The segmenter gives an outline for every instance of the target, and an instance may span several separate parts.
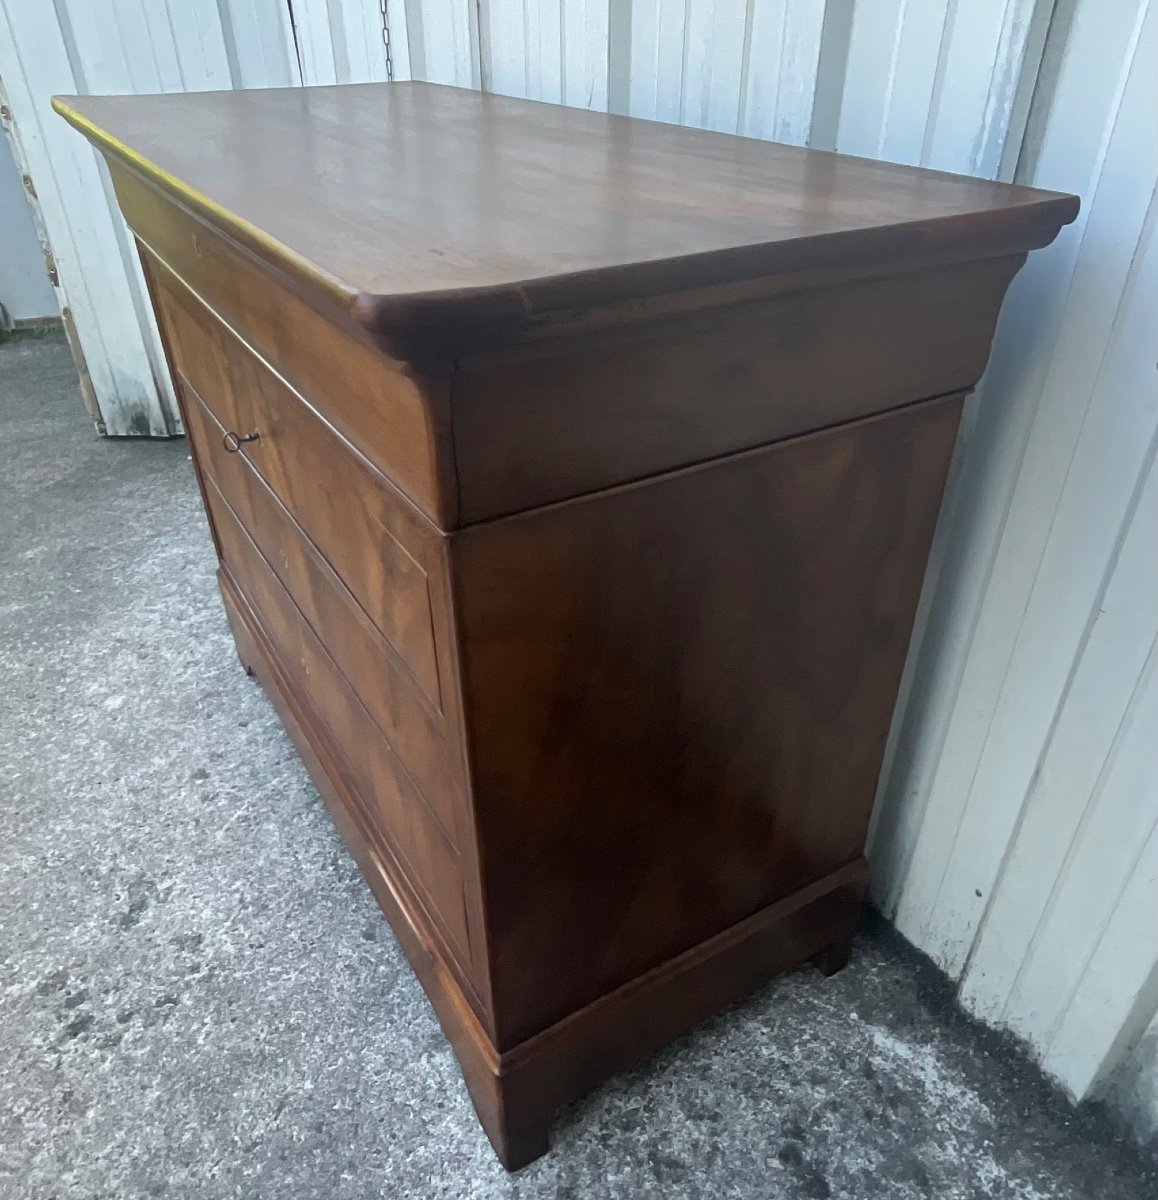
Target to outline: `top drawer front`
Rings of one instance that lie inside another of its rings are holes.
[[[123,167],[111,163],[111,172],[125,217],[149,251],[217,313],[320,410],[430,518],[445,529],[453,523],[454,488],[449,480],[449,436],[445,434],[446,383],[433,376],[421,378],[353,332],[348,332],[326,320],[248,254]]]
[[[972,388],[985,366],[995,323],[1007,285],[1024,258],[1020,256],[947,266],[839,287],[818,288],[626,329],[557,339],[537,347],[464,359],[454,384],[454,430],[462,525],[532,508],[857,419],[918,400]]]
[[[426,696],[441,709],[441,693],[429,583],[424,565],[430,547],[441,542],[440,536],[407,508],[367,463],[192,296],[162,271],[154,271],[154,290],[176,365],[224,428],[243,434],[258,432],[259,440],[244,445],[242,452],[297,521],[386,640],[392,645]]]

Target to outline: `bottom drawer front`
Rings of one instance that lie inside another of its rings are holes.
[[[227,569],[262,621],[285,669],[294,677],[349,768],[358,798],[371,822],[408,870],[410,879],[453,944],[469,958],[470,947],[461,875],[457,855],[405,778],[404,769],[212,481],[206,479],[206,494]]]

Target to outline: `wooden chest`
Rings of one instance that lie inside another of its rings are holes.
[[[1030,249],[1047,244],[1078,209],[1074,198],[432,85],[406,84],[55,101],[58,110],[102,149],[149,281],[220,562],[219,581],[242,661],[265,685],[418,974],[456,1051],[481,1121],[505,1165],[514,1169],[544,1152],[550,1111],[786,968],[811,959],[830,972],[845,961],[867,878],[864,847],[873,796],[963,399],[982,374],[1003,294]]]

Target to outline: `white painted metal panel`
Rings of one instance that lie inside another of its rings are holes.
[[[628,96],[628,111],[631,115],[678,123],[682,116],[684,31],[684,0],[631,0],[630,49],[626,60],[629,73]]]
[[[749,41],[741,91],[741,112],[738,130],[742,135],[802,145],[809,143],[818,83],[818,73],[825,5],[799,0],[752,0],[750,7]]]
[[[609,34],[609,10],[607,0],[487,0],[480,6],[481,36],[481,79],[486,91],[600,110],[607,109]]]
[[[895,725],[890,764],[883,776],[874,849],[876,898],[888,915],[896,914],[901,889],[918,877],[943,873],[988,723],[1010,652],[1010,640],[993,627],[976,637],[984,603],[991,619],[1000,625],[1003,612],[1013,621],[1023,609],[1030,580],[1020,582],[1020,592],[987,595],[997,550],[1066,308],[1111,127],[1120,102],[1124,64],[1131,60],[1139,26],[1137,9],[1124,12],[1120,4],[1102,21],[1088,3],[1079,9],[1068,41],[1052,50],[1057,77],[1048,111],[1040,114],[1028,155],[1027,182],[1080,194],[1085,202],[1076,222],[1063,230],[1054,246],[1032,255],[1010,289],[979,401],[967,409],[964,464],[947,500],[933,553],[942,559],[926,595],[927,625],[918,639],[922,651],[910,665],[909,700]],[[1003,588],[1014,576],[998,573],[995,588]],[[921,930],[907,924],[908,935],[919,939]]]
[[[1047,77],[1022,158],[1026,181],[1083,195],[1083,214],[1051,249],[1034,254],[1010,291],[949,515],[938,535],[943,567],[927,601],[928,620],[903,719],[898,723],[873,848],[877,896],[905,934],[963,982],[961,997],[971,1009],[1026,1036],[1049,1070],[1078,1097],[1102,1085],[1126,1056],[1158,1006],[1158,896],[1152,860],[1158,808],[1158,743],[1153,674],[1158,615],[1158,489],[1153,462],[1158,439],[1158,389],[1154,376],[1158,322],[1158,258],[1154,236],[1158,133],[1153,117],[1153,81],[1158,75],[1158,13],[1144,0],[1103,5],[1081,0],[1046,56]],[[1003,156],[982,120],[973,129],[940,118],[924,141],[928,156],[943,129],[956,166],[962,154],[987,173]],[[958,96],[976,113],[983,83],[944,89],[939,109]]]
[[[1158,1007],[1158,974],[1153,967],[1158,958],[1158,923],[1154,920],[1155,898],[1158,893],[1158,825],[1143,846],[1079,984],[1066,1009],[1064,1019],[1048,1045],[1042,1062],[1046,1069],[1063,1080],[1074,1096],[1099,1095],[1139,1040]],[[1107,1043],[1106,1032],[1116,1030],[1116,1036]]]
[[[0,67],[25,161],[33,178],[67,304],[64,314],[74,327],[107,432],[165,435],[175,426],[159,381],[153,350],[135,291],[137,284],[126,266],[126,234],[109,206],[105,180],[91,148],[47,107],[50,94],[82,91],[70,60],[66,36],[53,6],[3,2],[4,27],[0,35]]]
[[[229,6],[210,0],[170,0],[149,4],[115,0],[99,5],[73,0],[54,5],[0,0],[5,35],[0,37],[0,77],[4,78],[18,140],[35,183],[45,228],[56,261],[67,320],[73,330],[102,426],[109,434],[167,434],[178,428],[171,390],[132,240],[119,215],[105,170],[94,150],[49,109],[48,100],[55,93],[172,91],[295,83],[298,74],[283,0],[233,0]]]
[[[909,4],[908,0],[860,0],[853,8],[846,72],[835,149],[848,153],[992,177],[998,176],[1007,133],[1023,87],[1033,85],[1042,35],[1053,7],[1052,0],[970,0],[966,3],[932,0]]]
[[[1134,862],[1158,818],[1158,697],[1154,658],[1158,602],[1158,477],[1151,452],[1145,485],[1058,715],[997,890],[973,951],[962,995],[972,1009],[1045,1046],[1057,1028],[1095,950]],[[1089,1028],[1086,1037],[1105,1046],[1117,1031]],[[1158,893],[1154,893],[1154,910],[1158,926]]]
[[[331,85],[341,81],[338,71],[332,26],[330,0],[294,0],[292,17],[296,44],[296,52],[299,59],[303,85]]]
[[[409,49],[409,75],[415,79],[464,87],[479,88],[481,81],[477,6],[469,0],[405,0],[403,10]],[[392,0],[397,7],[403,0]]]
[[[1144,1144],[1158,1136],[1158,1011],[1123,1068],[1119,1071],[1107,1096],[1108,1102],[1118,1108]]]
[[[304,83],[308,85],[379,82],[389,79],[381,0],[294,0],[292,14]],[[394,61],[396,79],[410,76],[404,0],[394,0],[388,6],[392,33],[391,56]]]
[[[301,83],[289,11],[285,0],[222,0],[214,6],[203,0],[165,0],[157,5],[169,18],[182,59],[197,59],[195,45],[200,38],[213,39],[212,8],[216,7],[229,62],[232,87],[242,88],[294,86]],[[231,85],[204,82],[193,72],[178,90],[200,90]],[[83,3],[87,0],[69,0],[70,4]]]
[[[881,0],[872,4],[859,3],[854,6],[846,75],[836,145],[839,151],[915,164],[920,162],[933,109],[933,101],[949,0],[934,0],[911,6],[904,0]]]
[[[489,91],[604,110],[613,94],[625,96],[624,110],[637,116],[801,143],[809,136],[825,6],[812,0],[630,0],[616,21],[608,0],[482,0],[479,6],[482,86]]]
[[[601,110],[607,110],[609,100],[610,0],[562,0],[561,51],[562,75],[560,101],[570,106]]]
[[[1120,536],[1137,502],[1139,480],[1152,456],[1158,421],[1158,394],[1153,387],[1154,349],[1151,334],[1158,326],[1158,256],[1153,251],[1153,207],[1139,245],[1135,226],[1127,270],[1118,297],[1096,297],[1081,326],[1067,322],[1053,358],[1044,396],[1020,473],[994,574],[1032,565],[1034,578],[1016,630],[1015,640],[935,906],[926,919],[937,924],[951,964],[966,951],[984,907],[975,892],[989,896],[1005,856],[994,851],[997,837],[1012,836],[1041,764],[1051,730],[1086,638],[1099,617],[1107,574],[1114,561]],[[1095,197],[1086,238],[1104,234],[1100,260],[1084,259],[1092,273],[1110,275],[1115,265],[1108,239],[1139,216],[1120,198],[1112,229],[1099,229],[1102,212]],[[1053,501],[1042,548],[1042,496]],[[1103,342],[1096,317],[1103,312],[1113,327]],[[1084,290],[1086,272],[1078,271],[1073,291]]]
[[[681,103],[681,122],[699,127],[734,133],[738,131],[745,64],[745,39],[748,7],[744,0],[688,0],[685,11],[684,40],[684,76]]]
[[[686,0],[632,0],[630,27],[630,53],[623,58],[629,75],[627,82],[628,110],[632,115],[801,144],[808,142],[815,96],[825,6],[805,0]]]
[[[964,481],[977,501],[967,509],[961,536],[975,541],[992,521],[995,545],[987,557],[965,559],[965,568],[980,567],[979,602],[972,635],[931,786],[911,869],[905,872],[896,918],[903,929],[955,975],[961,971],[996,877],[1054,707],[1102,569],[1091,561],[1085,581],[1066,579],[1070,635],[1031,667],[1024,655],[1033,642],[1033,623],[1025,617],[1058,504],[1089,406],[1155,183],[1145,117],[1149,107],[1145,69],[1132,74],[1140,27],[1135,20],[1122,20],[1115,45],[1101,9],[1089,26],[1090,50],[1109,55],[1109,71],[1093,74],[1072,41],[1042,148],[1036,182],[1080,192],[1087,200],[1083,218],[1050,249],[1035,256],[1011,293],[985,388],[993,394],[992,424],[975,448],[976,471]],[[1100,516],[1118,529],[1152,428],[1142,408],[1142,430],[1120,420],[1121,404],[1103,392],[1098,411],[1126,455],[1124,462],[1089,463],[1090,472],[1102,471]],[[1011,755],[1007,780],[992,770],[993,753]],[[1090,552],[1109,554],[1104,536]],[[1051,543],[1061,555],[1065,530]],[[1043,688],[1039,671],[1050,673],[1051,685]],[[1052,598],[1043,590],[1037,604],[1049,606]],[[1010,431],[1020,418],[1024,431]]]
[[[995,178],[1001,165],[1005,139],[1016,103],[1026,57],[1034,43],[1034,22],[1048,18],[1053,8],[1053,0],[972,0],[967,4],[953,4],[948,18],[928,126],[920,161],[930,167]],[[909,7],[922,11],[931,6],[920,4]]]
[[[541,82],[540,73],[543,47],[539,44],[538,29],[539,6],[536,0],[488,0],[482,19],[482,81],[486,90],[508,95],[541,99]]]

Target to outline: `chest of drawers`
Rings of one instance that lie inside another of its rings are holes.
[[[120,204],[139,248],[216,545],[222,594],[242,661],[264,684],[411,961],[459,1058],[476,1110],[502,1161],[512,1169],[543,1153],[551,1111],[786,968],[811,960],[832,971],[846,958],[866,883],[865,832],[963,399],[982,373],[1004,290],[1030,250],[1048,243],[1077,210],[1073,198],[427,84],[58,100],[57,109],[104,152]]]

